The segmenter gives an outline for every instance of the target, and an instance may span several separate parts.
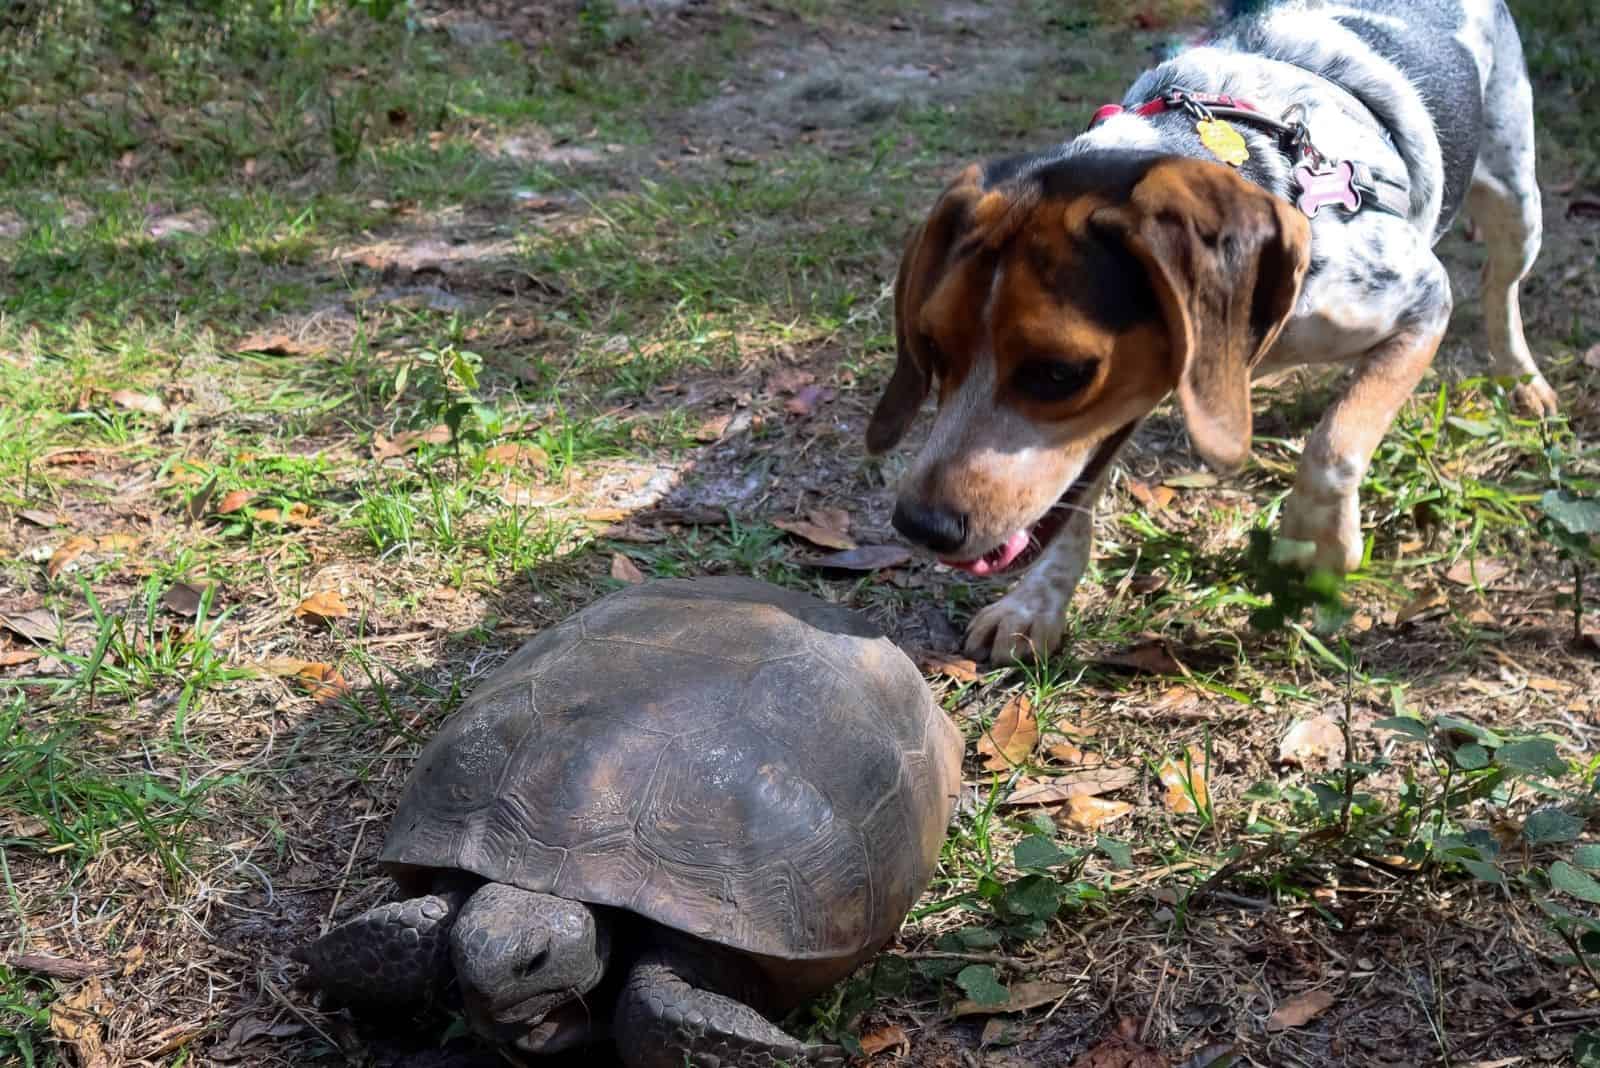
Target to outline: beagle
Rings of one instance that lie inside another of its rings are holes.
[[[1137,79],[1120,104],[1102,108],[1085,134],[1039,153],[968,166],[944,191],[905,249],[895,287],[897,364],[866,429],[868,450],[878,454],[900,442],[936,382],[937,412],[928,439],[900,484],[893,523],[905,538],[977,577],[1029,569],[1006,597],[978,612],[967,634],[967,653],[1000,661],[1047,655],[1061,643],[1065,609],[1090,557],[1093,511],[1117,452],[1156,405],[1174,392],[1196,453],[1214,469],[1238,469],[1251,450],[1251,378],[1295,364],[1351,363],[1350,382],[1309,436],[1279,526],[1302,566],[1352,571],[1364,557],[1357,492],[1379,441],[1432,361],[1451,315],[1451,284],[1432,247],[1466,205],[1488,243],[1483,295],[1492,373],[1518,378],[1517,403],[1539,415],[1554,413],[1557,399],[1535,364],[1523,335],[1518,286],[1536,258],[1542,236],[1531,95],[1518,34],[1503,0],[1292,0],[1240,20]]]

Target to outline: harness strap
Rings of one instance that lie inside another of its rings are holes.
[[[1301,117],[1288,122],[1268,115],[1247,100],[1223,94],[1198,93],[1175,88],[1130,110],[1114,103],[1097,109],[1089,125],[1090,130],[1115,115],[1127,113],[1149,118],[1169,111],[1182,111],[1200,122],[1234,121],[1257,127],[1274,136],[1278,148],[1291,162],[1295,205],[1312,218],[1323,206],[1336,206],[1351,214],[1366,206],[1403,218],[1410,218],[1410,200],[1406,190],[1397,184],[1376,178],[1367,166],[1355,161],[1336,161],[1322,154],[1311,141],[1309,129]],[[1284,118],[1303,110],[1297,104]]]

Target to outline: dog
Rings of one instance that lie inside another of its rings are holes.
[[[1102,107],[1085,133],[1046,151],[968,166],[946,188],[905,249],[894,288],[897,363],[866,428],[868,452],[878,455],[898,444],[935,386],[937,409],[929,435],[899,487],[892,524],[905,539],[977,577],[1028,569],[1010,592],[975,615],[966,638],[967,655],[1003,663],[1052,653],[1062,640],[1066,606],[1090,559],[1093,510],[1117,453],[1147,414],[1173,393],[1197,455],[1215,470],[1237,470],[1251,451],[1251,379],[1291,365],[1351,363],[1354,374],[1308,437],[1279,525],[1294,564],[1346,573],[1363,562],[1358,490],[1378,443],[1433,359],[1453,309],[1449,277],[1432,249],[1465,205],[1487,242],[1483,298],[1492,373],[1517,378],[1516,403],[1537,415],[1554,414],[1558,401],[1527,348],[1519,307],[1519,285],[1537,257],[1542,233],[1531,94],[1518,33],[1503,0],[1299,0],[1268,5],[1138,77],[1120,104]]]

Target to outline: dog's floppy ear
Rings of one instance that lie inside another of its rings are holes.
[[[908,430],[930,389],[934,372],[933,355],[916,324],[917,315],[945,269],[952,245],[971,222],[972,209],[979,196],[981,169],[972,164],[947,187],[927,219],[915,230],[901,259],[895,287],[896,366],[867,426],[866,441],[869,452],[882,453],[897,444]]]
[[[1253,367],[1273,344],[1292,312],[1310,261],[1310,228],[1307,218],[1288,202],[1243,179],[1223,164],[1184,159],[1158,163],[1135,186],[1127,203],[1095,212],[1093,222],[1115,232],[1146,269],[1169,331],[1177,378],[1176,392],[1196,452],[1213,469],[1235,470],[1248,458],[1251,440],[1250,380]]]

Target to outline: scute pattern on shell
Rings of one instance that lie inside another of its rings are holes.
[[[844,971],[890,938],[932,873],[958,788],[960,740],[910,660],[858,613],[752,580],[723,578],[651,582],[607,597],[528,643],[480,685],[420,756],[391,827],[382,858],[402,884],[417,885],[428,870],[459,869],[528,889],[629,910],[699,938],[777,960],[837,961]]]

